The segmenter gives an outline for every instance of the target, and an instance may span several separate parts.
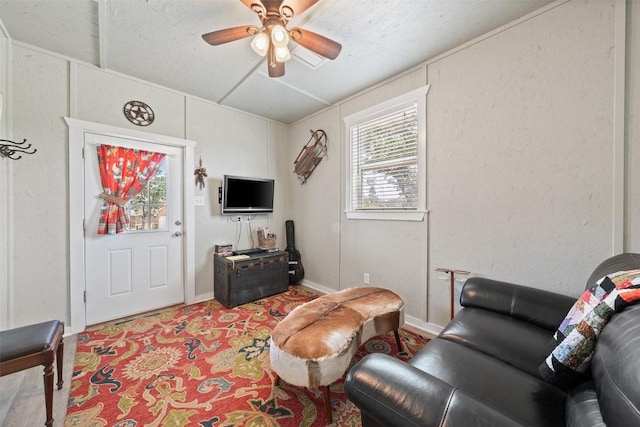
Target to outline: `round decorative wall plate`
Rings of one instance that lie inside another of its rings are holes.
[[[147,126],[153,123],[155,117],[153,111],[150,106],[143,102],[139,101],[128,101],[124,106],[123,111],[126,118],[132,123],[138,126]]]

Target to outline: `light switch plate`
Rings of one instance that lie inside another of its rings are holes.
[[[194,205],[197,206],[204,206],[204,196],[194,196]]]

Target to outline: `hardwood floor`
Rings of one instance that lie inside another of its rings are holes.
[[[43,378],[44,367],[40,366],[0,377],[0,427],[34,427],[43,426],[46,420]],[[58,391],[54,384],[53,407],[54,426],[59,427],[64,426],[67,409],[67,405],[76,350],[77,335],[72,335],[64,338],[63,388]],[[58,373],[54,370],[55,376]]]

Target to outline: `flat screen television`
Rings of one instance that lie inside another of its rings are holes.
[[[269,213],[273,212],[274,188],[274,180],[266,178],[256,178],[225,175],[223,180],[222,193],[222,214],[240,214]]]

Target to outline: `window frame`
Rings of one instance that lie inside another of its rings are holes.
[[[427,211],[426,204],[426,96],[429,90],[429,84],[344,117],[345,130],[346,166],[345,185],[346,189],[345,198],[345,214],[347,219],[415,221],[423,221]],[[418,197],[416,209],[389,208],[377,209],[353,209],[353,177],[354,167],[352,155],[353,151],[353,142],[351,138],[351,129],[355,126],[375,119],[405,107],[415,101],[417,109],[417,193]]]

